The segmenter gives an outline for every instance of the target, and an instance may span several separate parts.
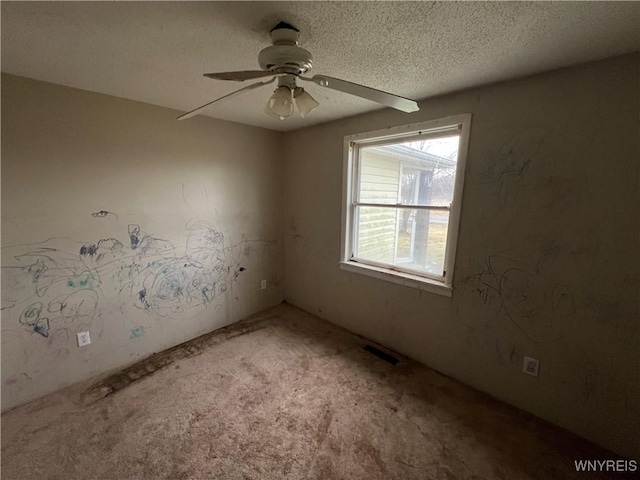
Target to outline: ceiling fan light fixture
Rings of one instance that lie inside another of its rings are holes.
[[[308,93],[301,87],[297,87],[294,92],[294,97],[295,103],[302,118],[304,118],[310,114],[313,110],[319,106],[319,103]]]
[[[269,100],[265,108],[265,112],[269,115],[281,119],[283,119],[292,115],[294,111],[293,94],[292,90],[287,86],[281,84],[275,91]]]
[[[285,117],[280,116],[275,114],[271,109],[269,105],[269,103],[265,104],[264,113],[273,118],[277,120],[284,120]]]
[[[277,79],[279,85],[267,103],[264,110],[268,116],[281,120],[291,116],[297,106],[302,118],[306,117],[319,106],[318,102],[301,88],[296,85],[297,80],[311,82],[320,86],[368,100],[408,113],[420,110],[418,104],[413,100],[355,83],[324,75],[302,76],[312,68],[313,58],[311,53],[298,45],[300,30],[285,22],[280,22],[271,31],[272,45],[261,50],[258,56],[258,60],[261,70],[208,73],[203,75],[210,79],[242,82],[271,76],[271,80],[254,83],[219,98],[179,116],[178,120],[193,117],[211,105],[241,93],[273,82]]]

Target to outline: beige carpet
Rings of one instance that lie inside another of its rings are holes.
[[[78,385],[2,415],[2,479],[284,479],[532,479],[607,478],[575,473],[574,459],[615,458],[612,454],[403,357],[395,367],[362,349],[367,341],[291,306],[281,305],[249,320],[186,344],[102,381]]]

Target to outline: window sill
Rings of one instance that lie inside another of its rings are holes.
[[[340,262],[340,268],[343,270],[376,278],[397,284],[413,288],[444,296],[451,297],[453,288],[446,285],[442,282],[388,269],[363,264],[355,262],[343,262]]]

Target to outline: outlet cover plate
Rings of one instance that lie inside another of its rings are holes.
[[[525,356],[523,363],[523,373],[537,377],[539,370],[539,362],[537,359]]]
[[[88,332],[83,332],[77,333],[77,337],[78,347],[80,347],[88,345],[91,343],[90,338],[89,332],[87,331]]]

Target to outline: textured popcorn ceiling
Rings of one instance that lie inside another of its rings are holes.
[[[257,54],[270,43],[268,32],[280,19],[301,29],[301,45],[314,53],[314,67],[311,73],[334,76],[419,100],[447,92],[638,50],[640,46],[640,2],[459,3],[455,2],[2,2],[2,71],[9,73],[187,111],[247,84],[209,80],[201,75],[208,72],[258,69]],[[269,85],[208,109],[205,114],[217,118],[286,131],[382,108],[374,103],[310,84],[305,85],[321,106],[306,119],[297,117],[278,122],[261,112],[273,88]]]

